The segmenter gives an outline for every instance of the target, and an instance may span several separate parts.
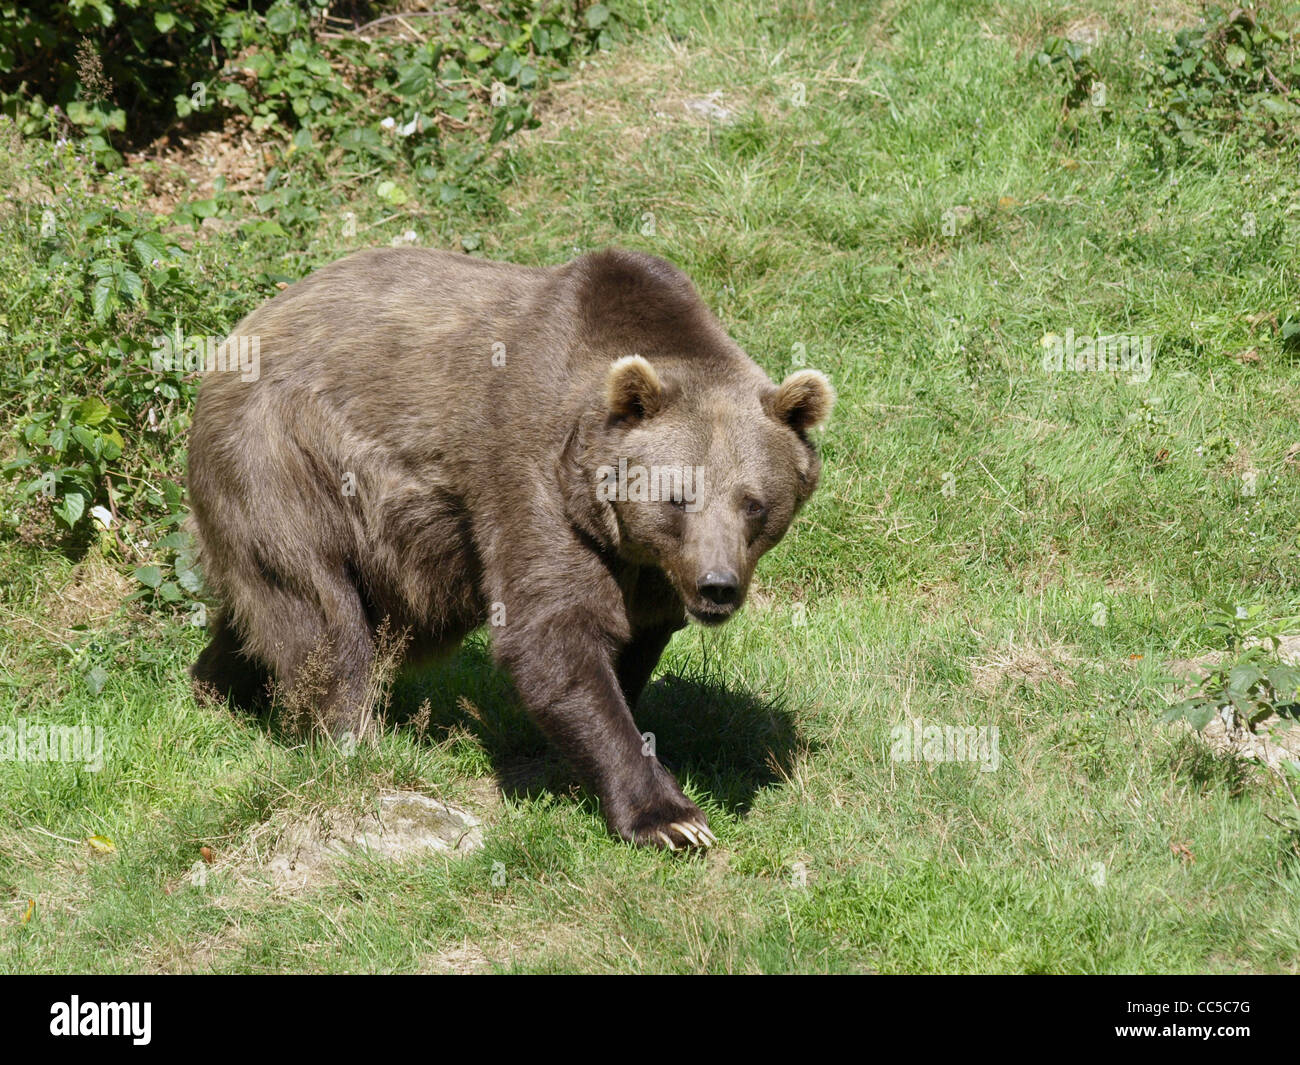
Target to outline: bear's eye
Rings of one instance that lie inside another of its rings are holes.
[[[685,510],[686,502],[684,498],[678,497],[673,497],[669,499],[670,505],[674,508],[680,510]]]
[[[745,500],[744,505],[744,510],[747,517],[752,518],[756,518],[762,516],[766,510],[765,504],[751,497]]]

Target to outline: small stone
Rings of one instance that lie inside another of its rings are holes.
[[[329,879],[332,867],[338,860],[361,855],[373,860],[401,861],[437,853],[463,855],[483,847],[482,821],[467,811],[415,792],[387,792],[379,794],[379,809],[356,819],[335,812],[309,821],[291,822],[284,827],[268,867],[279,888],[300,891]]]

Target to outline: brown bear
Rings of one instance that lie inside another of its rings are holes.
[[[475,627],[490,623],[494,650],[535,720],[597,794],[610,829],[629,841],[672,849],[713,843],[705,818],[645,745],[630,712],[670,638],[690,617],[707,626],[724,622],[741,605],[758,558],[779,541],[819,480],[820,460],[806,432],[828,417],[834,394],[822,373],[805,368],[775,386],[724,330],[682,272],[662,259],[618,249],[592,253],[557,268],[532,268],[417,248],[354,253],[294,284],[240,322],[223,350],[254,349],[256,361],[204,374],[193,419],[188,480],[194,530],[207,583],[220,604],[211,641],[191,671],[195,679],[245,700],[269,677],[288,690],[324,655],[328,680],[315,680],[320,720],[338,736],[365,728],[375,634],[383,623],[408,633],[415,658],[453,649]]]

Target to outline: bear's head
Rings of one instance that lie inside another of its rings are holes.
[[[806,433],[828,417],[835,397],[827,379],[815,369],[798,370],[776,386],[751,365],[744,372],[675,379],[671,363],[661,372],[649,360],[637,355],[619,358],[608,367],[599,409],[576,431],[568,484],[578,490],[567,509],[577,525],[628,562],[660,568],[680,596],[690,616],[707,625],[726,621],[744,601],[757,560],[780,540],[819,480],[820,460]]]

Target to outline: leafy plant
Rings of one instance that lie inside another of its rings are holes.
[[[1279,331],[1279,337],[1284,351],[1294,354],[1300,353],[1300,315],[1287,317],[1281,324]]]
[[[123,159],[111,139],[137,145],[180,123],[209,124],[244,115],[255,132],[276,131],[300,149],[312,147],[316,132],[347,149],[390,163],[396,158],[464,170],[478,162],[482,152],[441,154],[444,133],[486,127],[492,144],[533,123],[529,95],[577,56],[608,45],[621,20],[609,5],[578,0],[555,0],[539,5],[512,0],[495,5],[448,6],[417,20],[427,35],[416,41],[335,31],[327,0],[275,0],[262,11],[232,0],[170,0],[143,6],[136,0],[81,0],[50,5],[44,15],[0,1],[0,104],[26,134],[48,131],[80,136],[87,154],[103,167],[117,167]],[[382,136],[375,109],[387,110],[401,136]],[[375,5],[353,4],[357,21],[369,18]],[[477,121],[485,110],[491,121]]]
[[[1296,8],[1274,19],[1264,8],[1233,8],[1230,12],[1216,6],[1208,9],[1200,26],[1179,31],[1160,59],[1144,72],[1143,82],[1147,97],[1147,122],[1152,137],[1151,152],[1157,162],[1186,155],[1212,137],[1230,133],[1238,136],[1244,146],[1292,144],[1300,131],[1300,39],[1296,32]]]
[[[1090,59],[1088,45],[1058,36],[1049,36],[1040,51],[1033,56],[1032,61],[1037,66],[1054,74],[1065,84],[1065,94],[1062,101],[1062,122],[1068,127],[1073,125],[1075,112],[1088,100],[1092,101],[1094,109],[1100,114],[1107,114],[1109,109],[1106,103],[1105,88]]]
[[[131,598],[170,605],[184,602],[187,596],[198,597],[203,587],[201,574],[196,564],[194,544],[188,532],[176,529],[153,544],[155,552],[164,553],[169,561],[163,562],[156,561],[133,569],[133,576],[141,586]]]
[[[1220,636],[1230,657],[1202,675],[1193,694],[1170,708],[1163,717],[1166,722],[1184,718],[1198,730],[1205,728],[1216,715],[1224,715],[1225,723],[1254,730],[1261,721],[1275,714],[1294,717],[1300,710],[1300,670],[1279,660],[1277,654],[1282,634],[1300,625],[1300,616],[1274,620],[1262,618],[1263,605],[1234,608],[1221,604],[1216,607],[1209,623],[1210,630]]]
[[[69,0],[38,5],[0,1],[0,108],[16,119],[25,134],[76,126],[91,138],[90,149],[104,165],[119,165],[120,159],[109,143],[109,131],[125,132],[128,112],[136,126],[137,140],[146,138],[175,117],[171,109],[173,96],[211,74],[214,52],[219,46],[219,30],[233,6],[228,0],[157,0],[145,5],[136,0]]]

